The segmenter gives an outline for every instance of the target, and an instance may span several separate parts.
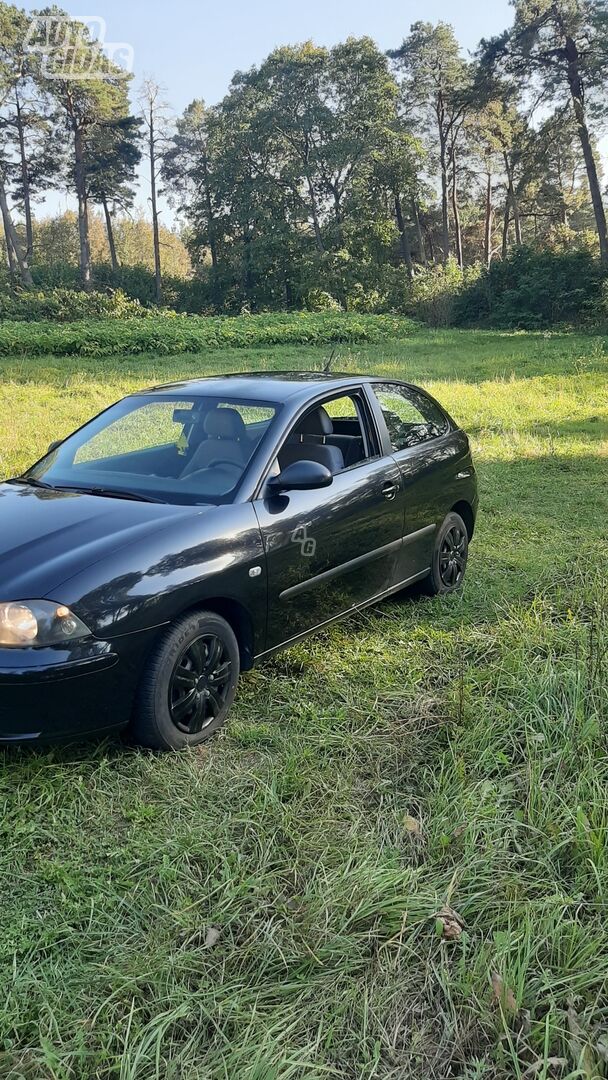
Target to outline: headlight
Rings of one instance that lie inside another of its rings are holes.
[[[66,607],[53,602],[41,600],[27,600],[0,604],[0,647],[18,647],[55,645],[90,636],[90,632],[83,622]]]

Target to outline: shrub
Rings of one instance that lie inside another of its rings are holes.
[[[150,310],[143,307],[138,300],[133,300],[120,290],[86,292],[67,288],[53,288],[48,290],[6,291],[0,292],[0,320],[8,320],[21,322],[48,320],[61,323],[87,319],[111,318],[118,319],[131,318],[150,314]]]
[[[425,268],[417,273],[413,280],[405,307],[406,312],[428,325],[432,327],[446,327],[453,324],[455,308],[459,295],[467,283],[475,282],[480,272],[479,267],[473,267],[463,270],[451,258],[446,264]]]
[[[169,355],[220,348],[246,348],[259,346],[375,342],[411,334],[416,326],[411,320],[396,316],[380,315],[294,313],[228,317],[185,316],[171,312],[152,313],[146,318],[108,319],[67,323],[7,321],[0,326],[0,355],[27,356],[51,354],[91,356],[100,355],[125,355],[151,352]]]
[[[341,311],[340,305],[336,299],[329,293],[321,289],[316,288],[312,288],[304,295],[304,305],[307,311],[312,312]]]
[[[536,329],[560,323],[579,322],[585,319],[597,321],[601,311],[603,291],[607,275],[600,262],[586,251],[576,251],[568,254],[519,248],[503,261],[496,261],[474,281],[462,289],[454,304],[454,321],[460,325],[486,325],[499,328],[516,329]]]

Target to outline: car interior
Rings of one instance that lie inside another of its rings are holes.
[[[311,460],[326,466],[334,475],[366,459],[365,441],[354,398],[349,397],[339,399],[339,404],[346,407],[347,416],[330,416],[328,411],[336,402],[327,403],[327,407],[319,406],[305,414],[288,437],[278,455],[278,463],[281,471],[294,462],[302,460]]]
[[[81,443],[75,450],[67,444],[55,452],[60,482],[110,488],[115,485],[155,496],[183,496],[185,501],[226,500],[239,482],[257,446],[276,416],[277,406],[246,402],[230,402],[199,398],[193,401],[147,403],[124,414]],[[366,459],[369,437],[364,431],[360,417],[361,405],[354,395],[343,395],[308,410],[288,436],[279,453],[274,469],[275,473],[300,460],[318,461],[336,474]]]
[[[109,487],[114,483],[144,492],[170,494],[182,493],[196,502],[196,496],[221,499],[234,489],[259,443],[276,414],[276,407],[199,398],[195,401],[176,404],[169,402],[147,404],[121,417],[71,451],[67,444],[54,453],[59,457],[58,466],[69,465],[70,474],[63,477],[69,483],[77,482]]]

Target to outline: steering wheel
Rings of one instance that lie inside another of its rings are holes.
[[[233,461],[226,459],[217,458],[212,460],[207,464],[206,468],[209,468],[226,466],[229,468],[236,470],[240,473],[242,470],[238,464]]]

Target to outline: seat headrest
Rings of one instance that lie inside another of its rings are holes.
[[[304,417],[297,426],[297,433],[305,435],[325,435],[333,433],[333,424],[326,410],[322,407],[318,407],[317,409],[313,410]]]
[[[245,425],[239,413],[234,409],[221,407],[212,410],[206,414],[203,425],[206,434],[212,438],[223,439],[237,441],[245,437],[246,433]]]

